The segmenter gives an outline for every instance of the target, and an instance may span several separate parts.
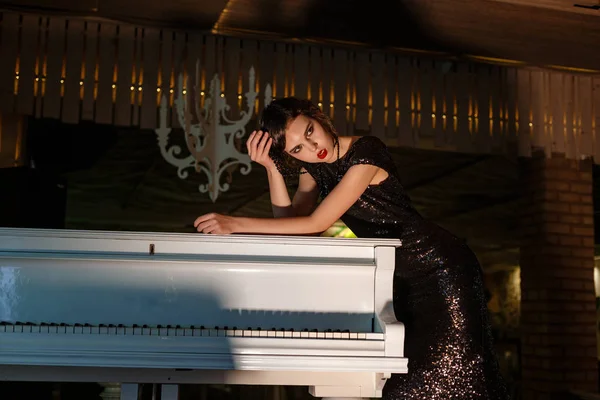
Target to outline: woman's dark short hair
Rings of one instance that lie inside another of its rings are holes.
[[[274,100],[263,110],[260,122],[260,130],[268,132],[273,141],[270,152],[271,157],[275,163],[279,171],[284,175],[298,175],[302,165],[285,151],[286,142],[285,135],[286,130],[290,122],[301,115],[313,119],[321,125],[325,132],[332,136],[334,142],[334,146],[338,146],[338,136],[330,118],[318,107],[310,101],[291,97]]]

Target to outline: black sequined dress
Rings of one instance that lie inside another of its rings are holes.
[[[350,167],[359,164],[373,164],[388,172],[388,177],[378,185],[369,186],[356,203],[343,215],[342,220],[358,237],[373,238],[399,238],[403,244],[397,249],[394,282],[394,307],[397,319],[406,325],[405,355],[409,360],[409,374],[393,375],[384,388],[384,398],[405,400],[480,399],[508,399],[495,355],[487,313],[481,269],[477,259],[464,242],[435,224],[423,218],[413,207],[401,184],[393,161],[385,145],[377,137],[365,136],[355,141],[344,156],[332,163],[304,164],[305,168],[318,184],[321,196],[326,197]]]

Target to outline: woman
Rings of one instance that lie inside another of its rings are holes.
[[[275,219],[246,218],[209,214],[198,217],[194,224],[199,232],[218,234],[241,233],[286,234],[294,235],[321,233],[341,218],[357,236],[373,238],[399,238],[402,242],[396,253],[397,262],[394,279],[394,307],[397,319],[406,325],[405,355],[409,358],[409,372],[405,375],[394,375],[385,386],[384,398],[394,399],[507,399],[506,389],[500,376],[494,353],[479,262],[466,244],[445,230],[426,220],[414,209],[400,182],[394,163],[384,144],[375,137],[338,137],[329,118],[309,101],[286,98],[272,102],[263,112],[260,131],[252,133],[247,142],[250,158],[267,169]],[[298,190],[291,201],[283,178],[289,173],[300,173]],[[323,200],[316,206],[319,194]]]

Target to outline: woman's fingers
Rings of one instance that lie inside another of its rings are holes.
[[[250,136],[247,142],[248,153],[251,159],[255,161],[260,157],[262,148],[264,148],[265,142],[265,138],[270,137],[262,131],[254,131]]]
[[[252,157],[253,143],[256,136],[257,131],[253,131],[251,135],[249,137],[246,143],[248,151],[248,155],[251,157]]]
[[[270,143],[271,145],[272,139],[269,137],[267,137],[266,140],[261,141],[259,148],[260,149],[258,154],[257,155],[261,158],[265,158],[263,157],[268,156],[268,151],[267,147],[271,148],[270,147]]]

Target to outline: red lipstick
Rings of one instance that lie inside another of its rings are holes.
[[[320,159],[322,159],[326,158],[326,157],[328,153],[326,149],[323,149],[317,153],[317,157]]]

